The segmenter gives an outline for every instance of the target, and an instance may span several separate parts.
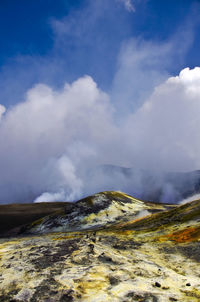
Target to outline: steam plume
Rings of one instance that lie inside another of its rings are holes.
[[[67,84],[60,90],[55,90],[46,85],[38,84],[27,92],[26,99],[5,112],[4,107],[0,106],[1,117],[0,124],[0,193],[0,203],[19,202],[65,200],[74,200],[97,191],[106,189],[125,190],[135,185],[136,191],[142,189],[139,169],[144,169],[158,173],[162,171],[188,171],[198,169],[200,165],[200,143],[199,139],[200,119],[200,68],[197,67],[191,70],[185,67],[177,77],[171,77],[156,87],[153,92],[139,108],[138,110],[127,115],[120,127],[114,117],[114,107],[108,94],[100,90],[92,78],[88,76],[80,78],[71,84]],[[118,166],[133,167],[139,170],[135,177],[129,177],[129,184],[123,173],[113,171],[111,178],[101,167],[106,164],[110,164]],[[169,186],[165,188],[167,194],[174,189]]]

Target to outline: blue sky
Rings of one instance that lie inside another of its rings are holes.
[[[140,196],[142,189],[140,175],[136,174],[136,179],[125,180],[123,174],[110,177],[95,168],[106,164],[148,170],[153,174],[170,171],[178,172],[200,170],[200,144],[199,140],[200,122],[200,55],[200,2],[189,0],[37,0],[0,0],[0,7],[0,173],[0,203],[33,201],[74,200],[99,191],[110,190],[135,191]],[[168,196],[175,196],[176,188],[160,183],[163,188],[164,200],[168,200]]]
[[[200,8],[199,1],[177,0],[160,1],[156,0],[132,0],[134,11],[126,10],[125,0],[79,0],[75,1],[65,0],[28,0],[2,0],[0,4],[0,35],[1,39],[0,56],[0,103],[8,107],[22,100],[26,90],[35,84],[40,82],[48,84],[54,87],[60,87],[66,82],[70,82],[85,74],[91,75],[101,88],[107,91],[112,90],[113,80],[119,67],[120,51],[125,43],[133,39],[140,39],[154,43],[166,43],[173,40],[174,48],[174,56],[171,52],[171,63],[164,67],[169,74],[176,74],[184,67],[192,67],[200,65],[199,49],[200,45]],[[158,69],[162,68],[161,63]],[[177,52],[180,47],[180,53]]]

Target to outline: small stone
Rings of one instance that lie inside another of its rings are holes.
[[[118,278],[111,276],[110,275],[109,280],[111,285],[117,285],[119,282]]]
[[[93,255],[94,251],[94,244],[90,244],[88,245],[89,247],[90,253],[92,253]]]
[[[186,286],[191,286],[191,284],[190,283],[186,283]]]
[[[155,286],[157,287],[161,287],[161,284],[159,282],[155,282]]]

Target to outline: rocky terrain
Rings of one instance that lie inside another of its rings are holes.
[[[25,301],[29,302],[80,301],[86,302],[119,301],[200,301],[200,200],[195,201],[181,205],[162,204],[142,201],[120,192],[103,192],[86,198],[75,203],[66,204],[49,215],[18,227],[13,230],[9,230],[9,237],[0,239],[0,301]]]

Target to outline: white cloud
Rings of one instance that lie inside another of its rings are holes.
[[[45,192],[59,192],[64,188],[67,197],[70,199],[78,198],[81,194],[82,182],[80,176],[86,166],[89,167],[94,162],[97,164],[102,162],[106,148],[110,145],[109,141],[110,137],[114,138],[115,129],[112,123],[112,109],[107,95],[98,88],[92,78],[86,76],[75,81],[72,85],[66,84],[63,90],[59,91],[54,91],[48,86],[39,84],[27,92],[27,97],[25,101],[16,105],[12,109],[8,110],[0,125],[0,164],[1,202],[15,200],[19,201],[22,196],[36,196]]]
[[[200,119],[200,68],[191,69],[187,68],[180,72],[179,76],[171,77],[156,87],[153,92],[139,108],[131,114],[127,114],[120,126],[113,119],[113,110],[108,95],[100,90],[91,77],[86,76],[70,84],[66,84],[62,90],[54,90],[50,87],[41,84],[37,85],[27,92],[26,100],[18,104],[5,112],[0,124],[0,185],[1,197],[0,202],[35,201],[74,200],[82,196],[106,189],[126,190],[134,185],[140,188],[140,178],[127,180],[119,172],[113,172],[112,180],[100,169],[93,173],[95,167],[99,165],[110,164],[153,170],[178,171],[196,170],[200,168],[200,143],[199,139]],[[166,185],[166,192],[173,192],[174,189]]]
[[[144,167],[152,169],[161,169],[169,171],[186,171],[200,168],[200,144],[199,137],[200,121],[199,117],[200,113],[200,68],[198,67],[192,70],[186,68],[180,72],[179,76],[171,77],[162,84],[155,88],[154,92],[137,112],[130,117],[126,127],[127,139],[129,139],[129,129],[132,129],[132,139],[134,146],[133,158],[137,159],[136,164],[138,163]]]
[[[135,12],[135,6],[134,6],[132,1],[130,0],[118,0],[123,3],[127,11],[128,10],[130,12]]]
[[[64,191],[63,190],[60,192],[53,193],[45,192],[38,197],[36,198],[34,202],[36,203],[45,202],[50,202],[62,200],[66,200],[67,196],[66,196]]]
[[[0,121],[2,116],[5,112],[6,110],[6,109],[3,105],[0,104]]]
[[[200,198],[200,194],[197,194],[193,195],[181,201],[180,200],[180,204],[184,204],[195,200],[199,200]]]
[[[140,39],[132,39],[124,44],[119,55],[118,64],[118,69],[113,80],[111,98],[120,113],[120,118],[122,118],[124,113],[126,117],[129,112],[137,109],[153,91],[155,87],[169,77],[169,73],[167,71],[173,57],[174,52],[173,45],[169,42],[160,44],[158,43],[147,42]]]

